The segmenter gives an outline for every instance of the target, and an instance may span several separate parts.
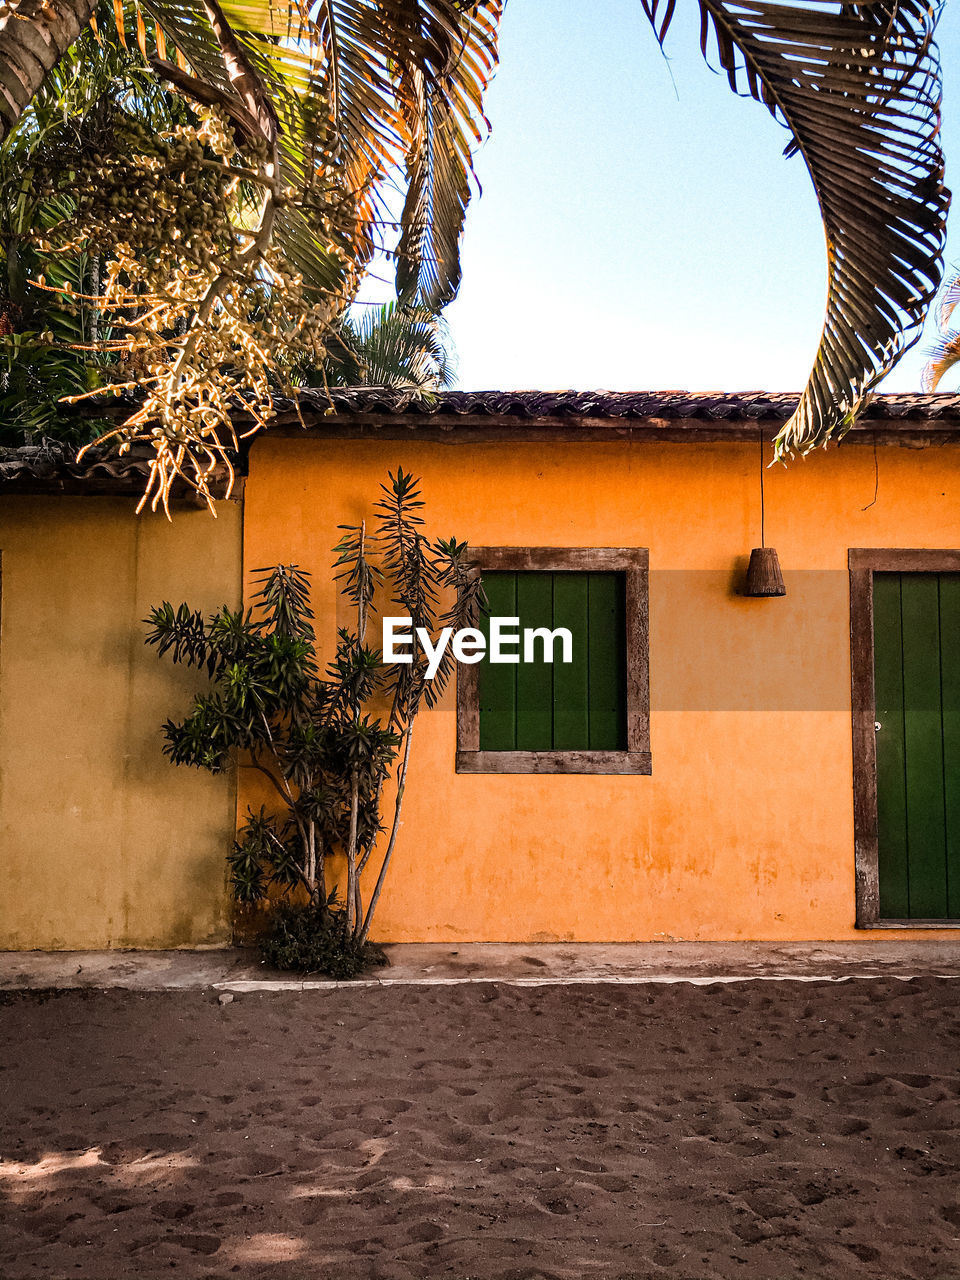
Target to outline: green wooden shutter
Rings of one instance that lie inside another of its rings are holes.
[[[520,663],[516,668],[500,668],[512,670],[516,678],[517,731],[515,748],[519,750],[541,750],[543,742],[552,742],[554,719],[553,694],[553,673],[549,664],[538,662],[533,664]],[[517,572],[516,577],[517,614],[521,619],[521,626],[553,628],[553,577],[549,573]]]
[[[540,641],[536,645],[537,662],[493,665],[485,659],[479,669],[479,734],[481,750],[622,750],[626,748],[626,669],[625,576],[616,572],[495,572],[484,573],[483,578],[491,615],[520,617],[520,627],[568,627],[573,637],[573,662],[560,663],[560,645],[556,645],[554,664],[543,662]],[[489,639],[489,625],[485,618],[481,628]]]
[[[517,667],[506,664],[491,664],[483,660],[479,676],[480,737],[481,750],[516,750],[517,732],[516,699]],[[516,616],[516,573],[492,573],[484,576],[484,586],[491,616]],[[480,626],[489,642],[488,618],[484,618]]]
[[[881,916],[890,919],[960,919],[960,606],[960,574],[880,573],[874,574],[874,646],[877,760],[878,864]]]

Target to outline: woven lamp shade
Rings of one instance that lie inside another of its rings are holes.
[[[742,595],[749,597],[767,597],[784,596],[786,591],[776,550],[770,547],[762,547],[751,550],[744,588]]]

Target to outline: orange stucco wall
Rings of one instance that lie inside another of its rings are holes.
[[[244,562],[248,570],[285,560],[313,571],[319,631],[332,640],[336,604],[329,566],[338,523],[366,515],[386,472],[400,465],[422,477],[430,533],[462,537],[477,545],[642,546],[650,553],[651,776],[456,775],[454,699],[418,722],[400,842],[374,931],[382,940],[543,941],[893,938],[855,930],[847,549],[851,547],[947,547],[960,545],[960,449],[879,449],[877,502],[873,450],[848,445],[766,473],[766,542],[778,548],[787,586],[785,599],[749,600],[734,593],[745,555],[759,542],[758,447],[733,444],[446,444],[265,438],[253,448],[246,498]],[[257,794],[241,783],[240,812]]]
[[[241,511],[238,503],[219,503],[216,522],[204,511],[176,506],[172,522],[157,514],[135,515],[135,497],[3,496],[0,505],[0,950],[66,950],[224,946],[230,942],[231,924],[224,858],[234,832],[236,800],[233,770],[215,776],[174,766],[162,754],[164,720],[183,714],[200,683],[195,670],[175,666],[144,644],[144,617],[161,600],[186,601],[206,611],[238,601],[241,572]]]

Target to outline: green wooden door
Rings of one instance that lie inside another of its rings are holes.
[[[882,919],[960,919],[960,573],[875,573],[873,594],[876,727],[879,891]]]
[[[626,748],[626,670],[625,575],[619,572],[533,571],[493,571],[482,574],[491,616],[520,617],[520,628],[568,628],[573,638],[572,662],[560,663],[559,645],[554,663],[543,662],[541,645],[536,648],[537,662],[493,665],[484,659],[479,669],[479,732],[481,751],[622,750]]]

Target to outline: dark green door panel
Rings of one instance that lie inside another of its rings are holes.
[[[878,862],[881,916],[888,918],[907,918],[909,914],[906,792],[904,758],[904,726],[900,574],[875,574],[874,579],[874,644],[876,719],[883,729],[877,731]]]
[[[937,575],[915,573],[901,576],[901,595],[904,702],[904,746],[906,781],[910,916],[916,918],[943,918],[947,911],[942,737],[940,691],[939,583]]]
[[[960,574],[878,573],[874,577],[874,637],[877,737],[878,847],[881,916],[894,919],[960,919],[960,679],[958,645],[960,634]]]
[[[941,673],[945,816],[948,918],[960,918],[960,575],[943,574],[940,583]]]

